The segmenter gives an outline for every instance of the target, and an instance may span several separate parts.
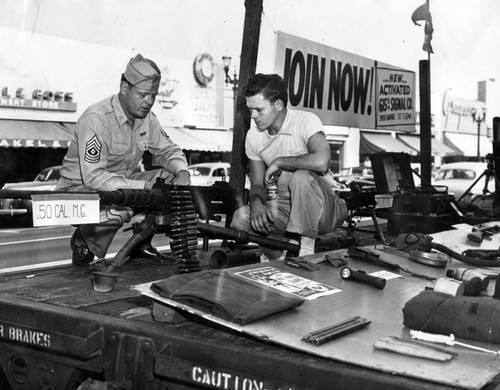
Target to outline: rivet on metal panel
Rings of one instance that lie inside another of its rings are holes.
[[[142,344],[142,350],[146,352],[151,350],[151,344],[147,342],[146,342]]]

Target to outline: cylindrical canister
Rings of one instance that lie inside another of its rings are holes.
[[[215,269],[222,268],[227,268],[237,266],[239,265],[252,264],[260,262],[260,249],[253,249],[255,250],[250,250],[238,252],[234,252],[221,250],[216,250],[212,252],[210,259],[210,266]]]
[[[273,200],[278,199],[278,186],[274,183],[266,185],[267,196],[267,200]]]
[[[452,296],[460,296],[464,295],[464,287],[462,282],[452,278],[446,277],[440,277],[436,282],[434,287],[434,291],[440,292],[448,294]]]

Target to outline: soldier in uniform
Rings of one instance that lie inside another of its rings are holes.
[[[94,104],[87,109],[79,119],[69,148],[63,162],[60,179],[57,184],[56,191],[111,191],[124,188],[133,189],[151,189],[157,178],[164,178],[166,183],[181,185],[190,185],[190,178],[187,161],[180,147],[171,140],[151,110],[158,92],[162,73],[154,62],[138,54],[129,61],[121,78],[119,93]],[[133,217],[134,211],[129,207],[102,206],[99,224],[87,224],[78,226],[71,238],[72,260],[74,266],[89,268],[94,257],[104,257],[118,229]],[[161,260],[161,255],[151,244],[151,235],[135,249],[131,256]],[[156,165],[162,168],[140,172],[139,167],[144,151],[149,151],[154,158]]]

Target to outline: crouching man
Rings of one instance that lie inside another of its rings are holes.
[[[287,109],[288,97],[285,81],[277,74],[257,74],[249,80],[244,89],[247,105],[254,123],[246,135],[245,151],[249,160],[250,178],[251,185],[249,199],[249,204],[236,210],[233,216],[231,227],[240,230],[255,232],[278,239],[289,237],[289,241],[300,243],[300,256],[314,253],[315,240],[317,236],[332,232],[341,226],[347,217],[347,210],[345,201],[339,198],[335,192],[335,181],[332,173],[329,169],[330,159],[330,150],[320,119],[312,112]],[[267,199],[266,187],[276,183],[278,195],[273,199]]]
[[[87,109],[79,119],[68,151],[64,159],[60,177],[55,191],[111,191],[124,188],[133,189],[151,189],[157,178],[163,178],[168,184],[189,185],[190,181],[187,161],[180,147],[173,143],[151,110],[158,92],[162,73],[154,62],[139,54],[130,60],[121,78],[119,93],[94,104]],[[99,258],[104,257],[117,231],[124,223],[129,222],[134,213],[131,208],[110,206],[101,208],[100,223],[79,225],[71,238],[72,260],[74,266],[90,268],[95,255]],[[134,250],[130,257],[162,260],[162,256],[151,244],[152,234]],[[160,169],[142,172],[138,169],[143,153],[147,150],[151,153]]]

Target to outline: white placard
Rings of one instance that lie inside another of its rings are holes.
[[[33,217],[33,224],[35,227],[48,226],[82,224],[99,223],[100,200],[98,194],[80,194],[82,193],[72,194],[54,194],[32,195],[33,207],[32,211]]]

